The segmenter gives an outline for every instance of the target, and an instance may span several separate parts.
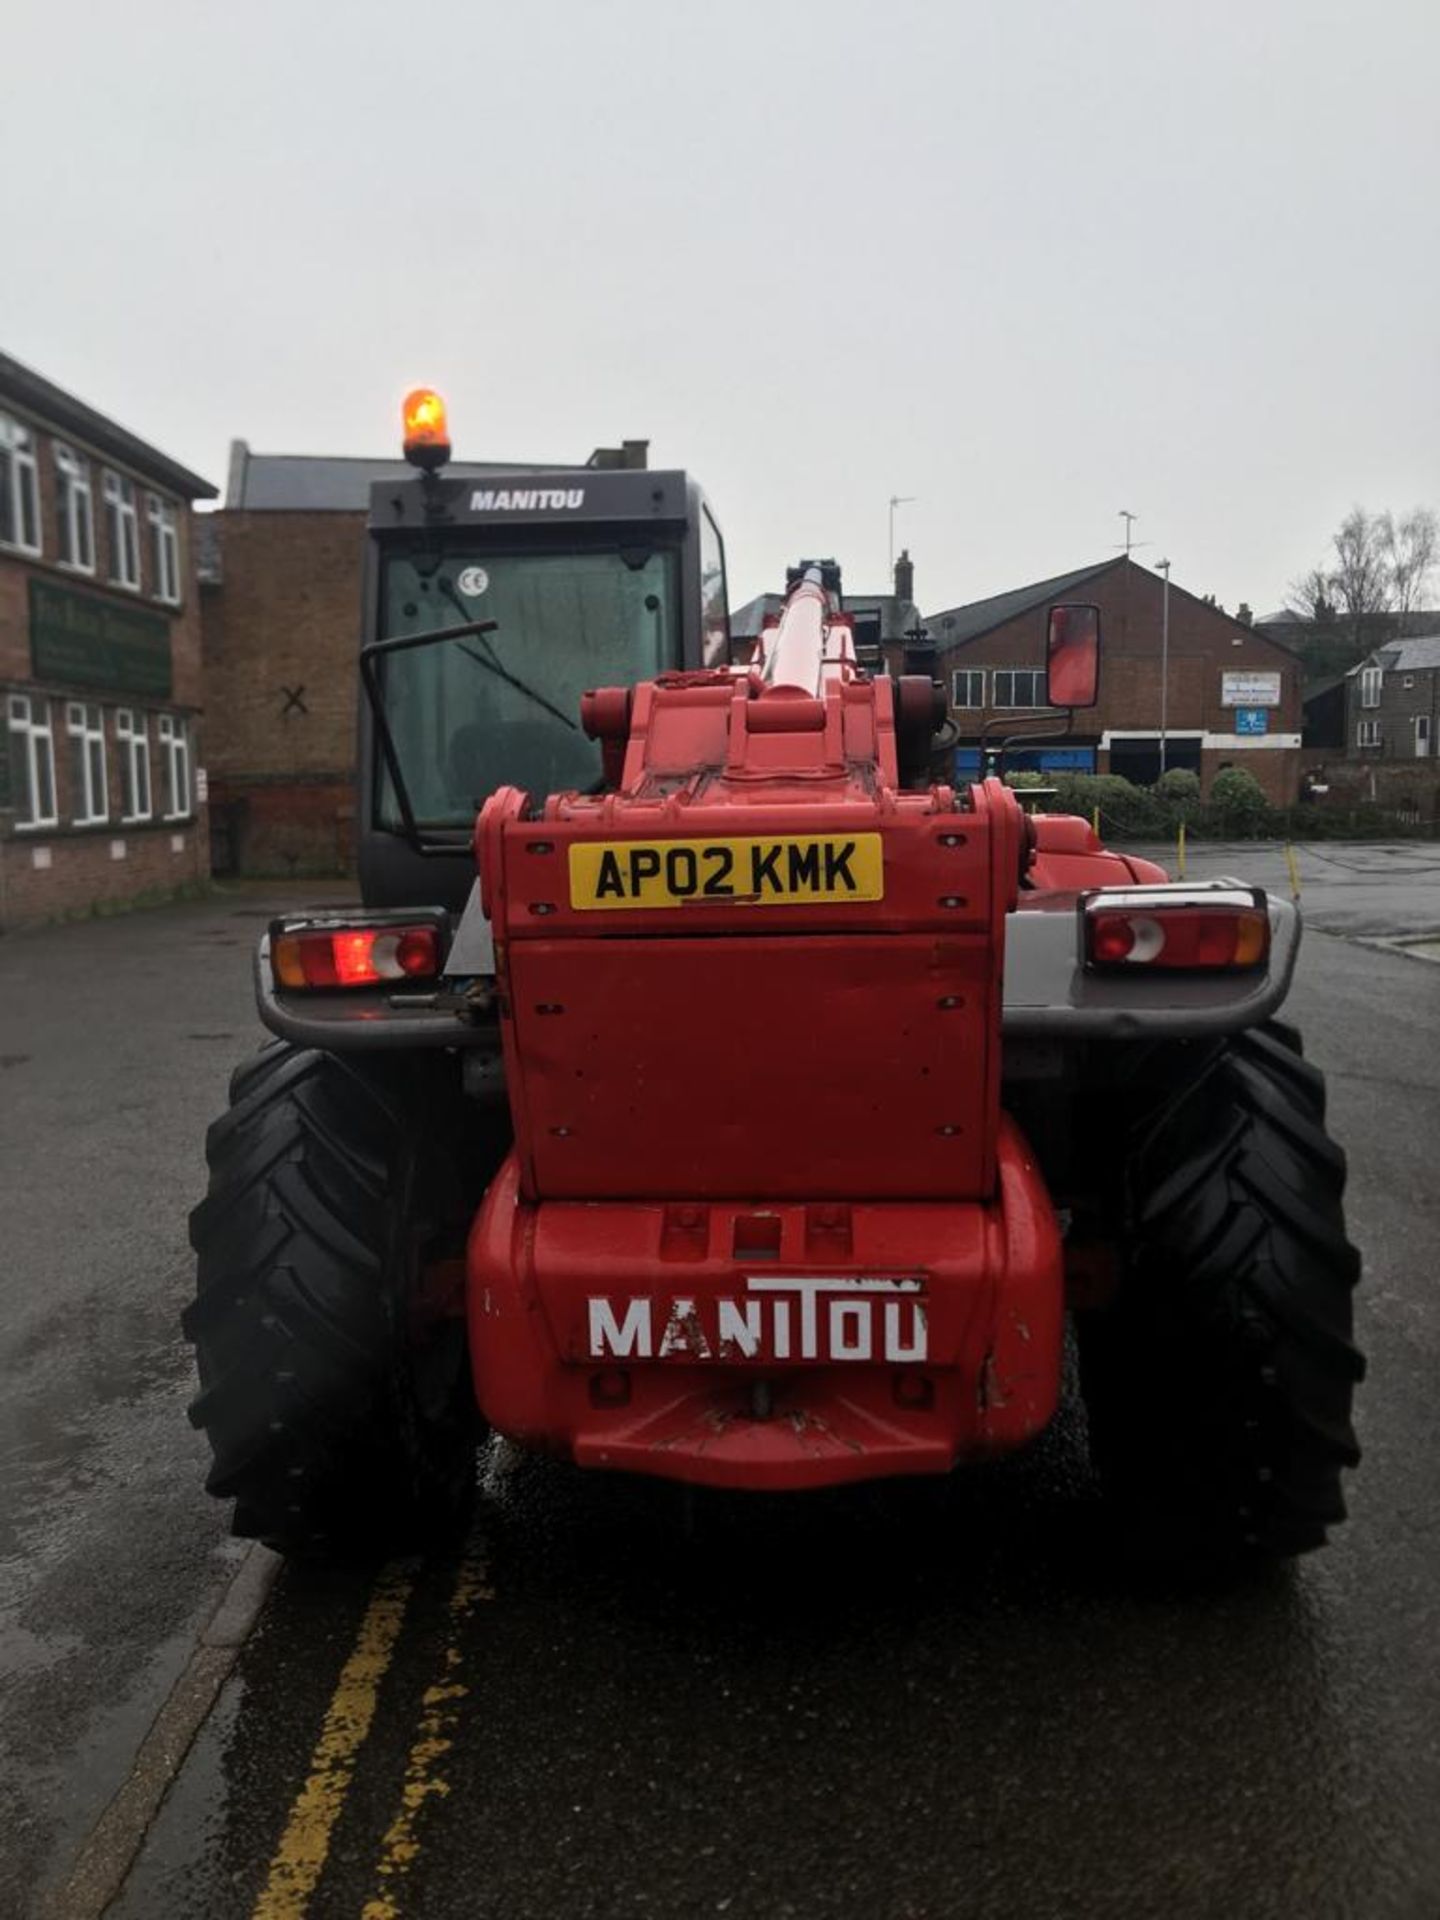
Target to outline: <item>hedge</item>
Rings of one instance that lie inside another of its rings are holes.
[[[1435,837],[1440,825],[1434,817],[1404,818],[1392,810],[1368,803],[1355,806],[1308,804],[1281,809],[1271,806],[1257,780],[1241,768],[1224,768],[1215,775],[1208,800],[1201,800],[1199,778],[1188,769],[1170,769],[1154,787],[1139,787],[1119,775],[1060,773],[1051,778],[1022,771],[1007,776],[1007,783],[1019,790],[1053,784],[1056,796],[1045,810],[1093,819],[1098,808],[1102,838],[1117,840],[1174,840],[1181,826],[1196,840],[1254,839],[1281,840]]]

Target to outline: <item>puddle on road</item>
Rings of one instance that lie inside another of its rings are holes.
[[[55,1523],[119,1474],[117,1447],[128,1425],[122,1416],[159,1394],[188,1397],[192,1359],[176,1334],[169,1310],[150,1304],[107,1312],[103,1301],[90,1300],[79,1323],[84,1335],[77,1340],[73,1326],[64,1339],[44,1320],[8,1350],[7,1368],[13,1383],[0,1410],[0,1466],[3,1470],[3,1497],[0,1501],[0,1606],[6,1605],[6,1590],[25,1591],[48,1560],[66,1549],[68,1529]]]

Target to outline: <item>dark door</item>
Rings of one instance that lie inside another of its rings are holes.
[[[1110,748],[1110,771],[1137,785],[1153,785],[1162,772],[1159,735],[1113,739]],[[1196,736],[1171,736],[1166,739],[1164,769],[1183,768],[1199,773],[1201,765],[1201,739]]]

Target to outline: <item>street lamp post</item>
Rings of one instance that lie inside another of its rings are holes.
[[[1160,773],[1162,778],[1166,771],[1167,752],[1168,684],[1168,643],[1171,563],[1168,558],[1157,563],[1158,568],[1164,575],[1162,602],[1160,717]]]
[[[889,573],[890,589],[893,593],[895,555],[894,524],[896,507],[911,503],[917,498],[913,496],[891,496],[889,500]]]

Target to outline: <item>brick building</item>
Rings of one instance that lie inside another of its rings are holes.
[[[1117,557],[926,618],[960,735],[959,772],[977,771],[983,727],[998,735],[1013,712],[1017,734],[1027,728],[1019,716],[1043,700],[1047,608],[1060,601],[1091,602],[1101,608],[1103,649],[1099,705],[1076,715],[1072,734],[1008,758],[1014,767],[1117,773],[1146,784],[1160,773],[1163,580],[1127,556]],[[1165,764],[1197,771],[1207,789],[1217,768],[1229,762],[1254,774],[1274,804],[1287,804],[1297,796],[1302,722],[1301,664],[1285,646],[1172,584],[1169,590],[1168,662],[1164,676]]]
[[[1345,756],[1365,763],[1430,761],[1436,752],[1437,727],[1440,723],[1440,632],[1391,641],[1377,649],[1345,677],[1346,703]]]
[[[414,476],[401,460],[254,454],[242,440],[232,446],[224,505],[201,522],[203,643],[209,719],[207,745],[213,865],[219,873],[344,873],[353,865],[355,771],[365,533],[372,482]],[[555,462],[454,462],[446,468],[452,478],[480,477],[500,472],[554,471]],[[587,466],[645,466],[647,442],[626,440],[619,449],[596,450]]]
[[[133,434],[6,355],[0,355],[0,699],[0,929],[173,893],[209,873],[204,798],[197,780],[198,719],[203,703],[191,507],[217,490]]]

